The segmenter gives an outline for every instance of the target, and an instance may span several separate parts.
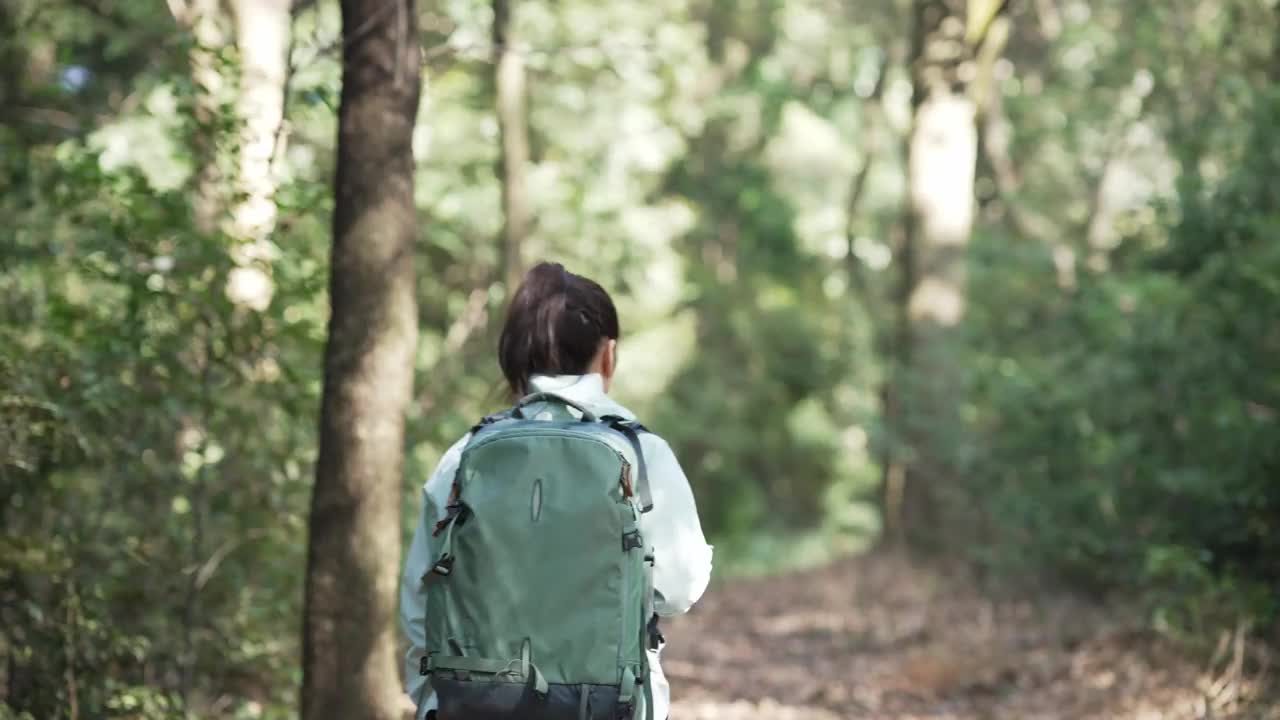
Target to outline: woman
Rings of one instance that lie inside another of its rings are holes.
[[[634,420],[634,415],[607,395],[617,367],[618,316],[612,299],[598,283],[569,272],[559,264],[543,263],[530,270],[509,306],[498,349],[499,363],[515,398],[535,392],[551,392],[581,405],[599,417],[611,415]],[[640,530],[655,546],[654,583],[656,612],[663,617],[685,613],[702,595],[710,579],[712,548],[705,542],[690,485],[668,444],[655,434],[640,434],[655,508],[641,517]],[[416,705],[420,720],[436,707],[435,697],[418,671],[424,643],[424,597],[421,580],[434,560],[432,529],[444,517],[453,478],[469,434],[450,447],[424,487],[424,507],[406,562],[401,584],[401,623],[411,646],[406,660],[407,690]],[[668,717],[669,687],[659,665],[657,650],[649,653],[655,719]]]

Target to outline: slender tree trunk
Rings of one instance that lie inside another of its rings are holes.
[[[237,106],[241,127],[237,167],[237,199],[230,211],[230,234],[234,243],[230,253],[237,266],[229,277],[227,291],[232,301],[260,311],[266,309],[272,297],[272,287],[268,269],[276,253],[270,241],[277,215],[275,196],[278,184],[275,160],[283,140],[285,92],[292,17],[290,0],[234,0],[236,39],[240,61],[240,79]]]
[[[394,615],[400,551],[400,494],[405,411],[411,395],[417,329],[413,263],[415,235],[413,133],[420,92],[420,53],[416,38],[416,10],[413,0],[343,0],[344,66],[340,113],[330,289],[331,315],[325,358],[319,458],[311,508],[304,620],[302,719],[389,720],[399,717],[401,696]]]
[[[888,392],[898,444],[886,471],[884,497],[887,538],[917,541],[937,528],[939,487],[955,479],[950,454],[961,401],[959,326],[965,311],[965,257],[974,218],[974,187],[978,140],[975,105],[968,82],[974,75],[972,45],[966,40],[966,3],[962,0],[914,0],[911,65],[914,115],[908,146],[908,202],[904,226],[894,387]]]
[[[179,27],[190,34],[192,43],[188,58],[194,89],[194,117],[196,126],[191,140],[197,167],[192,180],[193,210],[196,227],[205,234],[217,231],[220,218],[225,209],[227,197],[223,173],[218,163],[219,117],[228,95],[226,90],[227,80],[220,68],[219,54],[229,40],[225,20],[218,0],[170,0],[169,7]]]
[[[1280,84],[1280,36],[1273,34],[1272,49],[1270,60],[1267,65],[1267,76],[1273,84]],[[1280,5],[1273,5],[1272,17],[1273,23],[1273,27],[1280,31]]]
[[[512,13],[515,0],[493,0],[493,21],[492,32],[495,99],[500,139],[500,165],[503,210],[503,266],[505,289],[508,294],[514,293],[526,268],[523,254],[524,242],[529,230],[530,216],[526,179],[526,172],[529,156],[524,60],[515,44]]]
[[[274,255],[269,240],[276,218],[274,162],[282,137],[285,88],[291,27],[291,0],[232,0],[234,38],[241,62],[237,79],[225,75],[219,54],[231,37],[228,19],[218,0],[169,0],[171,10],[180,27],[191,34],[193,44],[188,58],[195,87],[194,111],[197,126],[192,143],[198,166],[193,181],[193,205],[197,227],[205,232],[225,231],[233,241],[230,253],[237,266],[228,278],[227,293],[232,302],[264,311],[273,293],[267,269]],[[219,149],[225,147],[221,117],[233,107],[240,121],[236,165],[230,177],[219,161]]]
[[[6,71],[0,75],[0,124],[10,125],[16,122],[12,108],[19,106],[25,94],[23,83],[27,62],[25,49],[11,39],[18,37],[19,29],[16,16],[17,8],[8,3],[0,3],[0,37],[6,38],[4,42],[0,42],[0,64]]]
[[[58,47],[54,38],[20,27],[18,3],[0,1],[0,69],[0,126],[8,126],[20,137],[19,147],[32,144],[39,139],[56,137],[56,131],[68,132],[78,129],[77,116],[58,109],[31,108],[29,95],[34,89],[48,86],[58,65]]]

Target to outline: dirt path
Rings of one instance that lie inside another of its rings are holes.
[[[669,624],[666,634],[674,641],[664,652],[664,664],[677,700],[672,713],[673,720],[829,720],[834,718],[1076,720],[1280,719],[1280,706],[1241,702],[1258,689],[1257,675],[1208,673],[1161,639],[1139,629],[1142,624],[1081,600],[1056,599],[1050,602],[994,602],[982,596],[970,582],[882,556],[868,556],[827,568],[774,578],[735,581],[716,586],[690,615]]]

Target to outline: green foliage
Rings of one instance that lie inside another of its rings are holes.
[[[9,665],[9,701],[38,717],[61,717],[75,701],[82,710],[127,717],[171,717],[230,693],[232,709],[252,702],[291,703],[292,678],[274,658],[296,654],[296,637],[278,629],[295,625],[300,600],[293,581],[303,565],[305,506],[318,387],[304,378],[314,375],[323,329],[315,295],[324,240],[287,242],[271,312],[256,315],[232,304],[223,293],[231,262],[224,236],[196,231],[185,191],[157,191],[137,168],[106,170],[104,157],[74,140],[14,157],[4,170],[13,183],[3,212],[18,230],[0,255],[0,365],[5,443],[0,468],[2,650]]]
[[[1280,164],[1270,139],[1280,126],[1280,96],[1258,96],[1246,145],[1231,162],[1235,169],[1209,192],[1190,182],[1159,222],[1125,239],[1107,273],[1086,273],[1074,293],[1043,293],[1028,303],[1027,285],[1051,286],[1055,278],[1048,258],[1031,252],[1003,260],[980,279],[978,303],[996,311],[981,316],[974,381],[974,426],[982,445],[970,468],[970,489],[985,507],[994,561],[1022,563],[1018,570],[1054,567],[1071,580],[1108,588],[1140,589],[1153,601],[1165,626],[1199,632],[1248,616],[1271,622],[1280,608],[1274,589],[1280,578],[1280,539],[1273,522],[1280,514],[1280,426],[1276,409],[1280,398],[1280,339],[1274,319],[1280,316],[1280,199],[1273,182]]]
[[[2,48],[23,63],[56,54],[48,72],[3,90],[19,104],[76,114],[77,122],[55,132],[26,116],[0,123],[0,209],[13,233],[0,247],[0,610],[1,713],[65,717],[74,699],[82,717],[288,717],[294,709],[306,519],[320,389],[338,56],[321,50],[338,30],[332,7],[311,6],[296,17],[287,147],[272,260],[262,266],[274,293],[263,312],[236,305],[227,296],[233,240],[199,221],[211,208],[220,220],[233,196],[240,123],[232,97],[237,64],[228,48],[210,48],[228,94],[202,106],[187,64],[192,38],[159,43],[153,33],[175,36],[171,20],[130,2],[103,5],[96,20],[80,5],[43,15],[25,6],[1,19],[35,31]],[[742,537],[743,557],[762,553],[747,540],[757,526],[779,533],[818,525],[827,551],[873,532],[864,500],[874,472],[847,427],[871,421],[872,405],[860,388],[870,368],[862,310],[841,297],[847,271],[805,225],[822,210],[823,189],[845,183],[843,164],[787,170],[810,191],[801,198],[779,177],[785,153],[762,154],[779,135],[782,110],[803,88],[787,74],[823,72],[841,29],[812,30],[822,11],[815,2],[772,11],[786,27],[809,25],[808,34],[779,42],[772,28],[738,17],[729,43],[751,42],[755,64],[707,106],[704,79],[715,74],[697,8],[674,0],[649,6],[523,5],[518,22],[530,52],[531,198],[538,215],[527,252],[561,259],[616,291],[626,330],[619,393],[685,455],[715,543]],[[442,452],[480,416],[505,402],[491,348],[501,301],[498,198],[488,65],[465,38],[488,35],[482,4],[450,6],[453,35],[426,34],[428,42],[453,42],[456,53],[428,47],[430,85],[419,135],[431,160],[419,165],[421,336],[418,391],[408,425],[405,516],[417,515],[420,485]],[[738,225],[740,244],[722,257],[742,283],[703,263],[702,251],[728,221]],[[812,116],[831,141],[816,151],[846,154],[853,145],[827,117]],[[825,97],[822,113],[851,112],[844,89]],[[83,86],[60,84],[60,72],[85,70]],[[658,337],[673,338],[683,351],[665,354]],[[716,447],[701,446],[709,427],[719,428]],[[763,126],[736,116],[759,107]],[[219,186],[204,187],[201,172],[212,169]],[[805,55],[818,38],[823,56]]]
[[[341,92],[337,5],[303,3],[296,15],[274,258],[262,264],[274,296],[261,313],[228,300],[232,239],[196,218],[232,198],[241,124],[230,96],[201,116],[188,59],[194,45],[155,4],[128,1],[55,4],[17,1],[0,14],[0,87],[0,511],[0,718],[63,718],[74,695],[82,717],[291,717],[295,702],[306,523],[322,372],[335,108]],[[943,494],[963,521],[938,530],[1001,570],[1146,596],[1165,627],[1199,632],[1242,615],[1273,622],[1278,611],[1280,486],[1280,208],[1275,4],[1257,0],[1154,4],[1113,1],[1009,4],[1014,33],[997,75],[1014,173],[1000,179],[988,157],[979,163],[979,220],[966,262],[971,284],[957,364],[968,383],[959,422],[932,419],[962,474]],[[616,291],[624,323],[617,394],[674,445],[692,481],[722,571],[757,574],[863,547],[877,530],[878,453],[898,443],[881,421],[880,384],[889,376],[899,305],[896,237],[905,172],[901,143],[912,114],[899,4],[598,2],[521,3],[516,22],[529,74],[529,195],[535,218],[525,254],[558,259]],[[503,296],[487,4],[467,1],[423,9],[428,82],[418,129],[420,352],[407,436],[404,516],[409,533],[425,476],[475,419],[506,402],[492,350]],[[236,53],[212,47],[232,96]],[[197,175],[211,168],[222,174],[211,201]],[[866,188],[851,209],[850,184],[868,166]]]
[[[26,338],[25,381],[64,417],[60,430],[79,439],[82,452],[71,461],[52,458],[25,472],[18,468],[6,494],[6,533],[50,546],[30,548],[47,562],[13,566],[16,596],[39,605],[55,605],[62,595],[85,589],[85,617],[109,618],[121,607],[146,607],[149,611],[101,624],[105,643],[70,613],[78,665],[177,668],[197,663],[179,637],[215,631],[205,610],[219,607],[237,588],[236,567],[216,567],[217,544],[251,536],[271,517],[271,531],[282,541],[299,529],[274,525],[280,518],[257,500],[273,482],[272,474],[245,444],[251,406],[224,412],[211,408],[214,393],[227,392],[244,369],[210,368],[225,340],[220,322],[201,324],[200,310],[217,313],[218,309],[188,307],[190,326],[168,320],[170,309],[186,315],[173,297],[129,281],[121,282],[102,266],[83,269],[99,276],[86,282],[93,307],[52,307],[19,324],[62,333],[65,346]],[[58,646],[66,629],[55,615],[44,640],[19,633],[13,640],[33,657],[60,663],[49,648]],[[188,366],[183,361],[188,331],[203,336],[206,354]],[[28,616],[30,623],[6,618],[8,628],[41,627],[41,616]],[[55,673],[19,662],[19,673],[40,677]],[[229,487],[237,476],[250,480],[233,496]],[[285,608],[292,602],[267,593],[274,608]],[[50,697],[48,705],[33,701],[30,707],[56,708],[65,704]],[[158,528],[137,522],[143,518],[166,518]],[[166,637],[153,644],[143,642],[158,629]],[[143,651],[119,655],[121,644]],[[104,255],[104,266],[126,260]],[[103,433],[103,428],[120,428],[124,433]]]

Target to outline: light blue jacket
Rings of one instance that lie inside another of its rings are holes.
[[[664,617],[684,613],[699,599],[710,582],[713,548],[706,543],[689,483],[669,445],[658,436],[648,433],[640,435],[655,509],[641,517],[641,530],[655,548],[654,582],[657,612]],[[401,580],[400,601],[401,625],[411,645],[406,658],[406,691],[417,707],[417,717],[422,720],[428,710],[436,708],[436,699],[418,669],[423,652],[425,599],[421,591],[421,580],[435,556],[430,529],[444,516],[427,518],[423,513],[416,528]],[[634,414],[605,395],[603,379],[598,373],[579,376],[534,376],[530,381],[534,392],[553,392],[583,405],[597,415],[615,415],[634,420]],[[469,436],[465,436],[448,450],[424,486],[424,514],[431,505],[444,513],[455,471]],[[667,718],[671,691],[659,664],[659,651],[650,651],[655,718]]]

